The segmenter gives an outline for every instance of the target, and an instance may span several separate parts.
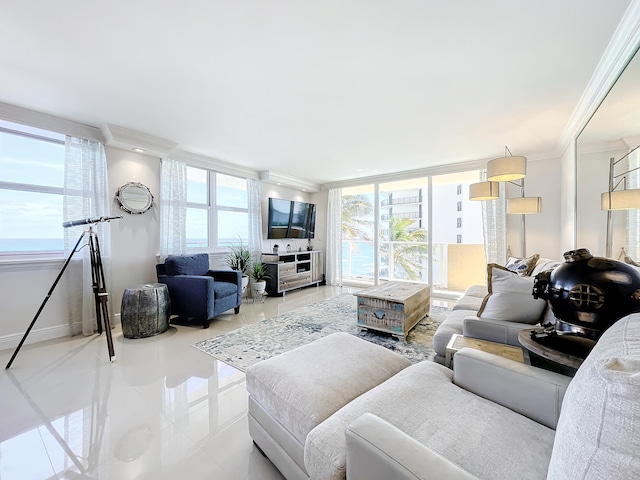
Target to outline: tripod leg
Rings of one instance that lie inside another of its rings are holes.
[[[108,300],[109,294],[106,290],[106,285],[98,238],[96,233],[92,233],[90,240],[92,271],[92,275],[96,308],[96,318],[98,325],[99,334],[101,335],[103,326],[106,334],[109,357],[112,362],[115,360],[115,355],[112,337],[108,307]]]
[[[9,369],[18,353],[21,348],[39,316],[52,294],[59,281],[67,267],[71,259],[84,237],[86,232],[83,232],[69,255],[55,280],[29,326],[26,331],[13,354],[5,369]]]
[[[97,257],[99,254],[99,246],[97,246],[98,238],[91,227],[89,240],[90,248],[90,256],[92,280],[92,288],[94,295],[94,301],[95,305],[98,335],[103,333],[103,323],[101,322],[100,301],[101,303],[100,294],[100,290],[98,266],[98,261]]]

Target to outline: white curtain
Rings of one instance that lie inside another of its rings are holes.
[[[482,201],[482,209],[485,251],[487,263],[496,263],[501,265],[505,264],[507,253],[506,216],[506,203],[505,184],[500,181],[499,186],[500,197],[496,200]]]
[[[172,159],[164,158],[161,162],[160,211],[160,252],[162,256],[184,254],[186,250],[186,225],[187,203],[187,185],[186,164]]]
[[[327,257],[326,261],[327,269],[327,281],[330,285],[337,286],[342,286],[342,190],[338,188],[329,190],[328,198],[327,221]]]
[[[253,261],[260,261],[262,250],[262,224],[261,201],[261,189],[259,180],[249,178],[246,180],[247,184],[249,233],[248,246]]]
[[[636,263],[640,263],[640,209],[626,210],[627,220],[627,235],[625,248],[628,257]],[[627,174],[627,189],[636,189],[640,188],[640,170],[636,170]],[[640,167],[640,151],[636,150],[628,156],[628,170],[632,170],[636,168]]]
[[[110,215],[111,200],[109,193],[105,152],[103,145],[94,141],[66,136],[65,145],[64,190],[63,203],[63,222]],[[66,281],[69,304],[69,321],[72,335],[80,333],[87,335],[93,334],[97,327],[95,300],[93,290],[90,251],[88,246],[89,236],[85,235],[70,263]],[[111,249],[109,221],[95,224],[94,230],[97,234],[107,289],[109,291]],[[87,225],[64,229],[65,253],[70,255]],[[109,311],[112,318],[114,308],[110,305]]]

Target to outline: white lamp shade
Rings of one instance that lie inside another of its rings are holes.
[[[474,201],[481,200],[493,200],[499,198],[499,185],[497,182],[493,182],[483,181],[485,182],[480,182],[469,185],[469,199]]]
[[[632,189],[628,190],[624,190],[601,193],[601,210],[627,210],[640,208],[640,190],[636,189]]]
[[[541,213],[542,209],[542,201],[541,197],[518,197],[507,199],[507,214],[534,214]]]
[[[526,157],[520,156],[507,156],[490,160],[487,164],[487,180],[497,182],[510,181],[520,179],[526,177]]]

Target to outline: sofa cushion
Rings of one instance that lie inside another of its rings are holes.
[[[523,258],[509,257],[505,265],[506,269],[517,274],[521,276],[529,276],[536,265],[539,258],[539,254],[535,254],[529,257]]]
[[[530,274],[530,276],[534,277],[538,274],[542,272],[542,271],[551,270],[562,264],[563,262],[546,258],[542,257],[544,258],[539,258],[534,268]]]
[[[484,297],[480,298],[481,297],[469,296],[465,295],[459,299],[457,303],[453,306],[452,310],[468,310],[473,312],[477,312],[482,305]],[[485,296],[487,294],[485,291]]]
[[[486,285],[471,285],[466,291],[463,297],[467,297],[469,296],[474,297],[478,297],[482,299],[488,294],[488,289]]]
[[[401,355],[347,333],[332,334],[305,345],[260,362],[248,368],[246,374],[247,389],[254,400],[273,417],[303,445],[310,430],[323,421],[341,407],[410,365],[409,361]]]
[[[564,398],[549,470],[549,479],[621,479],[638,478],[640,471],[640,314],[632,314],[618,321],[605,332],[578,370],[568,388]]]
[[[452,371],[438,364],[426,361],[410,366],[375,388],[357,398],[328,418],[309,433],[305,448],[305,466],[310,477],[316,480],[345,478],[346,444],[345,430],[354,420],[366,412],[371,412],[395,426],[422,444],[479,478],[545,479],[554,436],[552,430],[497,404],[468,392],[452,383]]]
[[[477,314],[479,317],[505,321],[515,321],[522,323],[534,324],[538,323],[547,304],[544,299],[535,299],[532,294],[533,284],[533,277],[520,276],[496,264],[488,264],[488,287],[489,293],[485,298],[482,305]]]
[[[205,275],[209,269],[209,259],[207,253],[203,254],[173,256],[168,256],[165,261],[165,269],[167,275]]]
[[[446,353],[446,347],[454,334],[462,334],[464,318],[468,316],[474,316],[476,312],[471,310],[455,310],[448,315],[444,322],[439,325],[433,338],[433,349],[438,355],[444,358]]]

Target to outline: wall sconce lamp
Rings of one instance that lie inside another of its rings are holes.
[[[615,165],[627,157],[640,147],[640,145],[631,150],[625,155],[616,161],[614,157],[610,158],[609,173],[609,186],[608,191],[601,194],[601,209],[607,211],[606,251],[606,256],[611,259],[612,255],[613,219],[613,210],[628,210],[640,208],[640,189],[627,189],[627,175],[639,169],[640,167],[633,168],[615,176]],[[615,190],[622,184],[623,190]]]

